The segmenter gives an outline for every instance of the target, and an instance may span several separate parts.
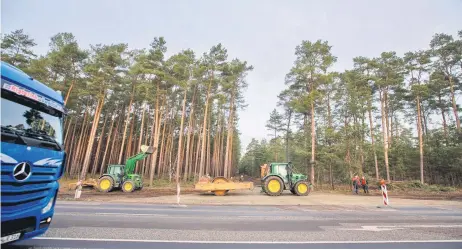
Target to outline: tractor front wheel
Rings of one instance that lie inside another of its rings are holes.
[[[133,192],[135,189],[135,185],[133,181],[129,180],[128,180],[124,182],[123,181],[122,187],[122,191],[125,192],[130,193],[128,192]]]
[[[301,181],[297,183],[296,184],[294,188],[295,193],[299,196],[307,196],[310,192],[309,184],[307,182]]]
[[[110,176],[102,176],[98,181],[98,189],[102,192],[110,192],[113,188],[114,181],[113,180]]]
[[[265,181],[265,190],[268,195],[273,196],[278,196],[282,193],[283,189],[283,184],[280,178],[279,178],[275,176],[270,176],[272,177],[268,177]]]

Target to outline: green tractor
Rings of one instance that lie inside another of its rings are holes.
[[[100,177],[98,181],[98,189],[102,192],[109,192],[114,189],[118,189],[121,188],[123,192],[132,192],[135,190],[141,190],[143,187],[143,180],[141,175],[134,173],[136,162],[143,159],[154,152],[153,148],[142,144],[141,149],[142,152],[138,154],[127,159],[125,165],[108,165],[107,172]]]
[[[295,195],[302,196],[306,196],[310,193],[311,189],[310,185],[307,180],[307,176],[302,174],[297,174],[293,172],[292,163],[288,162],[289,163],[270,163],[266,172],[266,173],[261,180],[262,184],[262,191],[271,196],[278,196],[285,190],[289,190]]]

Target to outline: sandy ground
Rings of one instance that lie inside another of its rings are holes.
[[[187,205],[278,205],[283,206],[306,205],[320,207],[324,209],[339,207],[348,207],[360,209],[363,207],[372,207],[383,206],[382,199],[378,191],[374,191],[370,194],[362,194],[358,195],[348,194],[322,192],[322,191],[313,192],[308,196],[303,197],[292,195],[289,191],[285,191],[281,196],[272,197],[260,192],[260,188],[257,187],[253,190],[247,190],[231,191],[225,196],[218,196],[208,193],[199,193],[190,188],[183,189],[180,198],[180,203]],[[177,204],[177,199],[175,189],[145,189],[128,194],[118,191],[113,191],[109,193],[103,193],[93,190],[84,190],[79,200],[86,201],[118,202],[164,204]],[[458,199],[452,200],[421,199],[425,197],[410,197],[406,199],[395,197],[393,192],[389,192],[389,202],[390,206],[423,206],[462,207],[462,200]],[[64,200],[74,200],[74,191],[60,191],[59,199]]]

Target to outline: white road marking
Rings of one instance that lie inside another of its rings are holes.
[[[361,228],[338,228],[335,230],[342,230],[347,231],[351,230],[368,231],[378,232],[383,231],[398,230],[408,228],[462,228],[462,225],[453,225],[449,224],[441,225],[433,225],[429,224],[431,225],[402,225],[390,226],[382,225],[384,226],[375,225],[371,225],[361,226]]]
[[[391,243],[458,243],[462,243],[462,240],[413,240],[405,241],[407,240],[399,241],[311,241],[289,242],[285,241],[281,242],[275,241],[271,242],[257,241],[204,241],[172,240],[146,240],[124,239],[112,239],[72,238],[48,237],[37,237],[33,239],[44,240],[51,240],[74,241],[87,241],[110,242],[133,242],[156,243],[180,243],[213,244],[356,244]]]

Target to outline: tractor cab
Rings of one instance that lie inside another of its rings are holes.
[[[286,163],[270,163],[266,173],[262,179],[262,187],[263,191],[269,195],[273,196],[277,196],[281,194],[283,190],[290,190],[294,194],[301,196],[305,196],[308,195],[310,190],[306,175],[294,173],[291,161]]]
[[[270,170],[268,174],[273,175],[279,175],[282,179],[284,183],[284,184],[288,184],[290,179],[291,173],[292,172],[289,163],[271,163],[269,169]]]
[[[124,167],[126,166],[122,165],[109,165],[107,171],[108,174],[113,175],[124,175]]]

